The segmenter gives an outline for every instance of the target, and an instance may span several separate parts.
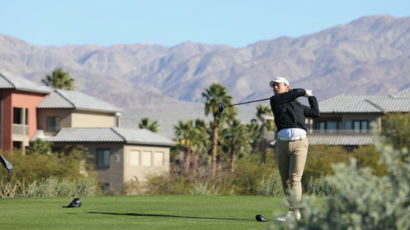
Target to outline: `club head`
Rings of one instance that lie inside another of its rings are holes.
[[[219,103],[218,105],[219,113],[222,113],[225,107],[223,103]]]
[[[6,169],[10,172],[11,172],[13,171],[13,167],[11,163],[9,162],[0,154],[0,161]]]
[[[62,207],[65,208],[77,208],[81,207],[82,203],[80,199],[79,198],[75,198],[69,205],[65,206]]]
[[[263,215],[259,214],[258,213],[255,217],[258,222],[267,222],[267,220]]]

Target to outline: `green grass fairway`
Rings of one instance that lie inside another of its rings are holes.
[[[148,230],[163,229],[207,229],[211,230],[224,229],[266,229],[272,222],[263,223],[255,221],[255,215],[260,213],[269,219],[282,213],[287,209],[284,205],[284,198],[276,198],[261,196],[194,196],[172,195],[163,195],[159,196],[106,196],[86,198],[81,198],[83,206],[79,208],[61,208],[71,202],[72,198],[26,198],[0,199],[0,228],[10,230],[15,229],[46,230],[67,229],[72,230],[83,229],[88,230],[119,229],[123,230],[128,229]]]

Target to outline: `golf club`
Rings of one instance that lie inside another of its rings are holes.
[[[6,169],[10,172],[12,172],[12,168],[13,168],[12,164],[10,163],[0,154],[0,161]]]
[[[268,100],[271,99],[269,98],[271,97],[267,98],[255,100],[239,103],[230,105],[226,105],[226,107],[223,103],[219,103],[218,105],[219,111],[221,114],[225,108],[238,105],[246,104],[256,102]]]

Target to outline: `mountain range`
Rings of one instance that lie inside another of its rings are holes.
[[[398,18],[386,15],[379,15],[360,18],[347,24],[335,26],[319,32],[295,38],[289,37],[280,37],[272,40],[260,41],[238,48],[222,45],[202,44],[187,42],[171,47],[148,44],[120,44],[107,47],[94,45],[36,46],[7,35],[0,35],[0,69],[22,76],[39,83],[44,77],[58,67],[69,73],[75,80],[75,89],[100,98],[124,109],[123,126],[136,126],[141,117],[148,117],[152,120],[159,120],[160,128],[165,135],[172,136],[172,127],[180,120],[204,117],[202,92],[214,82],[219,82],[227,87],[235,102],[269,97],[273,93],[268,84],[275,76],[285,76],[291,83],[291,88],[305,88],[312,89],[319,101],[341,94],[389,94],[410,87],[410,17]],[[243,106],[240,115],[243,120],[249,120],[255,112],[254,107]]]

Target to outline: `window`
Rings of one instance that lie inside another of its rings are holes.
[[[324,121],[319,121],[318,124],[318,129],[322,131],[323,129],[323,132],[326,128],[326,122]]]
[[[350,120],[346,120],[348,121],[345,121],[345,129],[347,130],[351,130],[352,128],[352,122]]]
[[[50,116],[52,117],[46,117],[46,131],[51,132],[55,132],[59,131],[60,128],[59,123],[59,117],[55,116]]]
[[[163,162],[164,158],[163,156],[163,152],[154,152],[153,155],[153,166],[163,166]]]
[[[13,148],[16,149],[22,149],[23,145],[23,142],[19,141],[13,141]]]
[[[22,124],[22,110],[24,109],[15,107],[13,109],[13,124]]]
[[[341,129],[341,122],[336,120],[329,120],[327,121],[318,121],[316,124],[316,129],[317,129],[321,132],[336,132],[336,131]]]
[[[354,133],[368,133],[369,129],[369,121],[367,120],[354,120],[352,124],[353,124],[352,130],[353,128]]]
[[[101,189],[103,193],[105,193],[109,192],[110,186],[110,184],[108,183],[104,183],[101,185]]]
[[[107,169],[110,165],[110,149],[97,149],[96,152],[97,157],[96,158],[96,166],[99,167],[107,167]]]
[[[130,154],[130,165],[133,166],[139,166],[140,162],[140,152],[138,151],[131,151]]]
[[[142,158],[141,160],[142,166],[151,166],[151,152],[142,152]]]
[[[23,108],[13,107],[13,124],[23,124],[23,119],[26,121],[24,122],[27,126],[28,122],[28,109]],[[23,118],[23,114],[24,112],[24,116]]]
[[[25,110],[25,124],[28,125],[29,115],[28,117],[29,111],[29,110],[27,107]]]

